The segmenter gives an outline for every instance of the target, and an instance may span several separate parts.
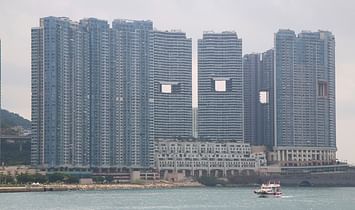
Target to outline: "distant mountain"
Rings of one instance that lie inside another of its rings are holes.
[[[16,113],[13,113],[3,109],[1,109],[1,117],[0,115],[1,123],[1,128],[10,128],[16,126],[21,126],[25,129],[30,129],[31,127],[31,122],[23,117]]]

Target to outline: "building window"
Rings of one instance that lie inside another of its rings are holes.
[[[261,91],[259,91],[259,102],[262,104],[269,104],[269,91],[263,90]]]
[[[318,81],[318,87],[317,89],[319,98],[320,97],[324,97],[328,96],[328,85],[326,81]]]

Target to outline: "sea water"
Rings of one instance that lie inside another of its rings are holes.
[[[279,198],[259,198],[253,192],[254,188],[244,187],[203,187],[199,188],[159,189],[133,190],[85,191],[38,192],[24,193],[4,193],[0,194],[0,209],[5,210],[96,210],[137,209],[152,209],[156,210],[175,209],[201,210],[212,209],[243,209],[254,210],[258,209],[271,210],[301,210],[305,209],[314,210],[325,210],[329,209],[344,210],[355,210],[355,188],[322,188],[306,187],[282,188],[283,196]]]

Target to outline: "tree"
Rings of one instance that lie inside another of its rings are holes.
[[[9,175],[1,174],[0,175],[0,184],[14,184],[15,182],[15,181],[14,177],[8,174]]]
[[[43,183],[41,184],[48,182],[48,177],[44,175],[37,173],[34,175],[33,176],[33,180],[34,182]]]
[[[79,177],[71,175],[68,175],[65,180],[65,183],[70,184],[75,184],[79,183]]]
[[[93,181],[96,183],[103,183],[105,181],[105,177],[101,176],[95,176],[94,178],[93,176]]]
[[[50,183],[59,182],[64,182],[66,178],[65,174],[61,173],[54,173],[52,174],[47,174],[48,180]]]
[[[22,173],[16,176],[17,183],[22,184],[26,184],[34,182],[34,176],[27,173]]]

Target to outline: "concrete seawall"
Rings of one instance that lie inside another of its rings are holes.
[[[355,187],[355,170],[350,170],[346,171],[323,172],[301,173],[277,174],[273,174],[265,175],[267,174],[260,175],[256,174],[242,175],[237,175],[229,177],[228,180],[229,184],[241,185],[245,185],[260,184],[270,181],[280,181],[282,186],[303,186],[326,187]]]
[[[263,177],[264,181],[268,179],[278,179],[283,184],[281,185],[300,186],[308,186],[331,187],[355,187],[355,173],[353,172],[345,172],[341,173],[319,173],[305,174],[289,175],[275,176],[267,177]]]

